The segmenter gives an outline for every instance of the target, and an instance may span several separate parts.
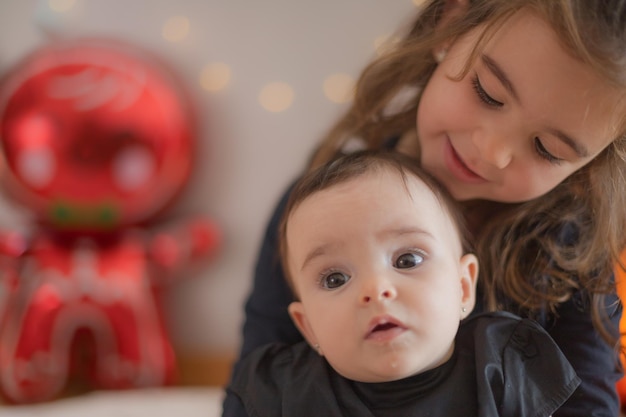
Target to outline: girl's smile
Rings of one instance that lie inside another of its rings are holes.
[[[417,113],[417,130],[421,151],[421,165],[444,184],[457,200],[481,199],[503,202],[521,202],[531,200],[548,192],[570,175],[588,163],[612,142],[614,134],[610,127],[617,126],[620,93],[590,67],[567,52],[554,31],[545,21],[528,11],[520,11],[478,50],[473,51],[484,29],[479,27],[462,36],[448,47],[446,56],[438,65],[422,94]]]
[[[486,182],[487,180],[469,168],[465,162],[461,158],[452,145],[449,140],[445,143],[444,152],[444,162],[449,170],[459,181],[476,184]]]

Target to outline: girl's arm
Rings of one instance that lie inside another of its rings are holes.
[[[239,357],[234,365],[231,377],[235,375],[237,369],[243,358],[258,347],[269,343],[282,342],[289,344],[294,344],[303,339],[288,314],[288,306],[292,299],[291,292],[286,282],[279,258],[278,237],[278,232],[281,216],[285,209],[291,189],[291,185],[280,200],[267,226],[254,273],[254,279],[252,288],[245,305],[245,319],[243,327],[243,340]],[[223,407],[222,417],[248,417],[240,398],[227,389]]]
[[[289,317],[287,307],[293,299],[289,288],[286,282],[279,258],[278,237],[278,230],[281,216],[285,208],[291,188],[290,186],[281,199],[273,214],[267,227],[255,268],[253,286],[245,305],[245,322],[243,328],[243,341],[240,358],[244,356],[257,347],[272,342],[281,342],[289,344],[293,344],[303,339]]]

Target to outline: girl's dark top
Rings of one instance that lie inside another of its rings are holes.
[[[582,381],[579,387],[561,409],[554,414],[555,417],[616,417],[619,413],[619,402],[616,390],[616,384],[623,374],[618,368],[619,359],[613,347],[608,345],[596,330],[592,322],[590,308],[583,291],[560,305],[556,314],[545,314],[539,317],[534,317],[551,336],[563,352]],[[285,280],[278,256],[278,228],[281,216],[285,208],[291,186],[279,202],[268,224],[256,265],[253,286],[245,305],[245,322],[243,326],[243,342],[240,353],[240,358],[244,357],[257,347],[270,343],[279,342],[289,344],[294,344],[304,339],[289,318],[287,307],[293,299],[289,288]],[[621,305],[616,294],[606,299],[606,309],[613,328],[618,330],[621,314]],[[478,304],[473,313],[480,313],[484,309]],[[224,404],[225,409],[229,407],[228,398]],[[515,313],[519,313],[515,309],[511,309]]]
[[[320,356],[304,342],[293,345],[274,343],[258,349],[243,359],[227,391],[231,403],[239,406],[225,410],[225,417],[335,416],[384,417],[410,416],[449,417],[510,417],[549,416],[572,394],[580,382],[573,369],[552,339],[536,322],[506,313],[498,312],[478,315],[463,322],[455,340],[455,348],[452,358],[443,365],[420,374],[396,381],[381,383],[365,383],[348,380],[335,372],[324,358]]]

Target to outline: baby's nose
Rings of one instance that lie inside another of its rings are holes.
[[[365,304],[375,301],[379,302],[394,299],[397,295],[396,289],[389,280],[385,279],[372,279],[371,282],[364,286],[364,289],[361,298],[362,302]]]

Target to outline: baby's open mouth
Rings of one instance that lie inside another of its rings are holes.
[[[388,316],[383,317],[379,317],[373,320],[370,324],[369,330],[366,332],[365,339],[381,340],[382,341],[391,339],[408,329],[400,321]]]
[[[383,324],[377,325],[372,331],[372,333],[379,331],[383,331],[388,330],[399,326],[393,323],[385,323]]]

